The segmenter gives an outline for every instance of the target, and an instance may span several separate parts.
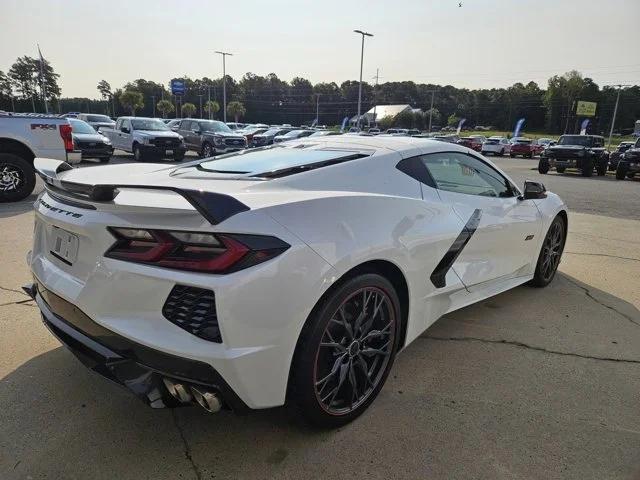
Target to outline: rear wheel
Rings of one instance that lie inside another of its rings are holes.
[[[553,280],[560,262],[565,243],[566,233],[566,226],[562,217],[556,216],[551,225],[544,240],[539,256],[535,271],[534,278],[529,282],[531,286],[539,287],[543,287],[549,284]]]
[[[502,149],[499,153],[498,155],[501,157],[503,156],[505,152],[504,153],[504,149]]]
[[[581,172],[582,176],[589,177],[591,177],[593,173],[593,165],[591,161],[589,160],[583,160],[581,168]]]
[[[99,162],[102,163],[108,163],[110,161],[111,157],[101,157],[103,158],[99,158]]]
[[[378,274],[368,273],[349,279],[324,298],[316,307],[310,316],[300,338],[293,364],[290,398],[295,403],[306,420],[315,425],[326,428],[338,427],[352,421],[365,411],[377,396],[385,382],[394,360],[399,337],[400,317],[399,299],[393,287],[388,280]]]
[[[605,176],[607,171],[607,166],[606,164],[602,165],[602,164],[598,166],[596,171],[598,176]]]
[[[517,156],[515,154],[511,153],[510,156],[511,158],[515,158]]]
[[[185,152],[183,151],[179,151],[181,152],[175,152],[173,156],[173,160],[176,161],[181,161],[183,160],[185,156]]]
[[[567,167],[556,167],[556,171],[559,173],[564,173],[566,168]]]
[[[12,202],[22,200],[31,194],[35,186],[36,181],[34,168],[32,164],[23,158],[14,154],[6,153],[0,153],[0,202]]]

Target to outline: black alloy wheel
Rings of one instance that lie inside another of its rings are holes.
[[[557,271],[562,255],[566,238],[566,226],[562,217],[556,216],[550,226],[542,246],[539,256],[534,276],[531,282],[532,286],[543,287],[549,284],[553,279]]]
[[[296,351],[290,398],[295,401],[304,417],[312,424],[323,427],[335,427],[348,423],[364,412],[378,394],[386,379],[395,357],[399,335],[400,315],[399,300],[392,285],[382,276],[375,274],[365,274],[346,281],[319,304],[310,317]]]
[[[215,151],[210,143],[206,142],[205,142],[202,148],[202,157],[204,158],[208,158],[213,156],[215,152]]]

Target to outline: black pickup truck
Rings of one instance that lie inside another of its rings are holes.
[[[557,144],[544,150],[539,161],[538,169],[539,173],[544,174],[548,173],[551,168],[555,168],[558,173],[562,173],[568,168],[574,168],[579,170],[583,176],[588,177],[592,176],[594,169],[600,177],[605,175],[607,170],[609,159],[609,152],[605,149],[603,136],[594,135],[562,135]]]
[[[633,178],[636,173],[640,173],[640,138],[635,142],[634,146],[625,151],[621,156],[616,169],[616,178],[619,180],[624,180],[625,178]]]

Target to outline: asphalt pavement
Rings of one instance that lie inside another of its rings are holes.
[[[535,160],[497,158],[496,162],[520,184],[526,178],[541,181],[564,198],[570,207],[569,236],[559,274],[548,288],[538,289],[523,286],[443,317],[400,354],[378,399],[360,419],[338,430],[320,432],[307,427],[286,407],[239,416],[227,412],[211,415],[196,407],[173,410],[153,410],[85,368],[49,334],[39,319],[38,310],[19,287],[31,280],[24,261],[32,239],[33,217],[30,201],[0,206],[0,447],[0,479],[214,479],[389,478],[410,479],[640,479],[640,215],[640,182],[565,174],[538,175]]]

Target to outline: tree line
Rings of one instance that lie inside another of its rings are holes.
[[[514,84],[508,88],[474,89],[459,88],[449,85],[422,84],[410,81],[382,83],[374,86],[363,81],[363,113],[377,104],[408,104],[422,112],[404,113],[392,121],[396,126],[426,129],[430,119],[434,126],[454,125],[464,117],[468,126],[490,126],[500,130],[510,130],[519,118],[526,118],[525,129],[532,131],[545,131],[552,133],[575,132],[579,130],[581,118],[576,115],[576,105],[579,100],[597,102],[596,116],[591,121],[590,131],[597,133],[608,131],[618,90],[611,86],[600,86],[575,70],[549,78],[545,89],[534,82]],[[264,76],[247,73],[238,80],[226,75],[227,116],[248,122],[306,124],[312,123],[318,114],[318,123],[329,125],[340,124],[344,117],[352,117],[357,113],[358,81],[349,80],[341,83],[323,82],[314,84],[300,76],[288,81],[282,80],[274,72]],[[104,79],[96,87],[100,98],[60,98],[59,76],[46,59],[43,65],[46,96],[55,112],[77,111],[108,114],[114,117],[131,114],[172,118],[183,116],[222,117],[223,91],[222,79],[175,77],[165,84],[139,78],[115,89]],[[0,72],[0,110],[31,111],[44,111],[40,85],[40,61],[24,55],[18,58],[6,73]],[[636,120],[640,118],[640,85],[621,90],[615,130],[625,133],[632,131]],[[172,95],[169,86],[172,80],[183,80],[186,94],[178,97]]]

